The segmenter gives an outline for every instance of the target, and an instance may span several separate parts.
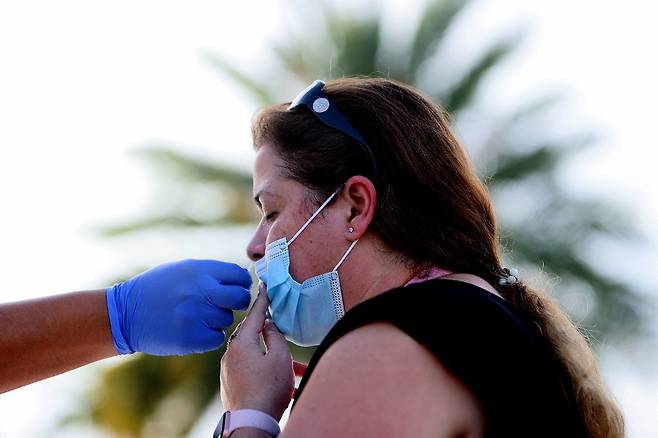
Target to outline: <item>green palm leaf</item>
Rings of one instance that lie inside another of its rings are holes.
[[[470,1],[466,0],[446,0],[444,1],[433,1],[428,3],[422,15],[411,44],[409,61],[407,69],[408,75],[406,81],[414,82],[418,80],[417,73],[420,69],[425,61],[433,57],[456,17]]]
[[[380,22],[378,17],[374,17],[360,20],[352,18],[342,18],[331,16],[327,18],[331,38],[338,54],[334,63],[328,73],[330,78],[358,75],[374,75],[377,70],[377,57],[380,40]]]
[[[448,111],[454,115],[463,109],[470,103],[482,81],[486,78],[490,71],[499,64],[501,60],[514,50],[517,43],[517,39],[504,39],[490,47],[469,69],[469,70],[446,95],[438,99]]]
[[[137,150],[136,155],[146,161],[167,176],[177,176],[192,181],[217,182],[228,184],[238,189],[250,191],[252,184],[251,176],[246,171],[240,171],[217,162],[211,162],[207,160],[190,156],[177,151],[172,147],[168,145],[152,145],[148,147]]]
[[[203,59],[213,68],[233,81],[241,86],[243,90],[247,91],[260,105],[269,105],[277,101],[270,93],[267,87],[262,85],[235,66],[216,53],[206,52]]]
[[[107,237],[118,236],[158,227],[181,228],[221,227],[244,223],[251,223],[258,219],[258,215],[251,199],[252,179],[247,172],[206,160],[178,152],[170,146],[154,145],[137,151],[136,155],[143,159],[169,181],[174,182],[177,186],[184,185],[189,192],[198,191],[196,185],[207,187],[209,183],[215,188],[207,202],[196,205],[195,214],[189,213],[189,201],[185,195],[178,199],[172,189],[167,194],[167,203],[163,206],[164,210],[152,214],[147,217],[120,224],[104,226],[99,233]],[[222,205],[218,212],[211,208],[215,205]]]

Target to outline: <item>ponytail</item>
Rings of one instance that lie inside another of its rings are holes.
[[[591,438],[622,438],[624,434],[624,424],[622,414],[601,378],[596,359],[585,338],[553,299],[538,291],[527,286],[522,281],[514,284],[500,285],[498,289],[502,296],[528,321],[535,325],[541,336],[549,345],[556,361],[561,368],[566,379],[567,388],[576,404],[587,435]]]

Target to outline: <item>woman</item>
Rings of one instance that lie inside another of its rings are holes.
[[[596,362],[584,338],[554,302],[531,288],[501,264],[496,226],[490,198],[455,138],[441,109],[407,85],[384,79],[352,78],[312,84],[291,103],[267,107],[255,117],[252,129],[257,156],[254,169],[254,194],[263,217],[247,250],[266,286],[222,360],[222,399],[229,412],[222,417],[224,436],[238,437],[275,435],[277,422],[291,399],[293,378],[290,354],[281,335],[301,345],[319,345],[301,382],[283,437],[325,436],[516,436],[623,437],[623,419],[598,374]],[[265,341],[266,353],[260,351],[259,332]],[[268,304],[273,322],[263,320]]]

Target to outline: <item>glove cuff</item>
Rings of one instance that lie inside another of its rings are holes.
[[[119,292],[120,284],[116,284],[106,289],[106,295],[107,307],[110,325],[114,346],[117,353],[121,355],[134,353],[134,351],[127,342],[122,332],[122,324],[121,323],[122,315],[118,307],[117,296]]]

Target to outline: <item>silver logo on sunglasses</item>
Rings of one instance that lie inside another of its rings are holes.
[[[322,113],[326,111],[329,107],[329,103],[328,99],[324,98],[319,98],[314,101],[312,106],[314,111],[317,113]]]

